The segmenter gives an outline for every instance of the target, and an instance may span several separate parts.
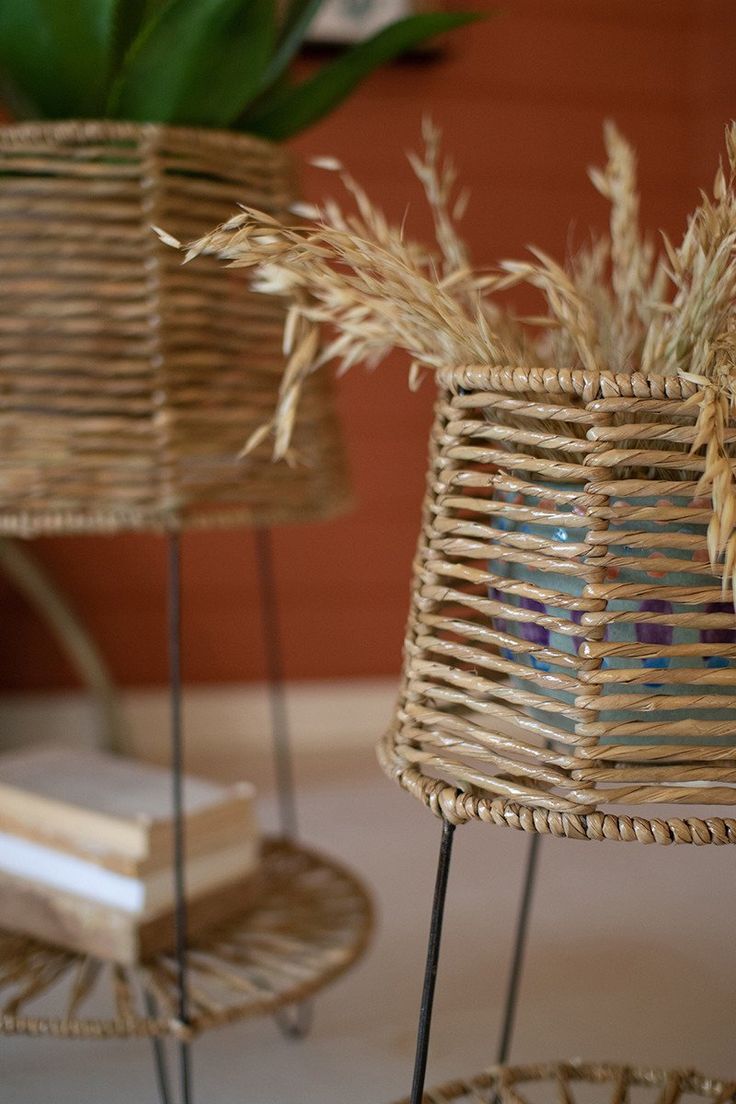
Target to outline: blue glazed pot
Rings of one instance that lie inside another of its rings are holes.
[[[607,606],[608,612],[633,612],[666,614],[693,613],[729,613],[732,625],[708,630],[661,623],[629,621],[609,623],[604,638],[607,642],[666,646],[682,644],[697,645],[699,653],[693,656],[658,656],[650,658],[610,657],[602,659],[602,670],[642,668],[652,670],[652,679],[643,683],[605,683],[601,695],[627,693],[650,696],[646,712],[615,709],[599,713],[602,722],[642,721],[647,715],[662,720],[665,713],[656,709],[656,696],[691,696],[697,688],[697,672],[735,666],[736,660],[708,653],[708,645],[736,644],[736,619],[730,598],[700,606],[650,597],[640,600],[612,597]],[[628,548],[627,537],[632,527],[621,520],[612,520],[608,529],[621,531],[621,544],[609,544],[612,558],[639,556],[636,566],[610,567],[608,577],[612,582],[637,585],[645,592],[651,590],[653,581],[663,581],[669,587],[701,588],[714,585],[714,578],[696,568],[707,563],[704,525],[643,520],[635,523],[636,531],[699,535],[703,538],[696,550],[659,547],[656,555],[692,560],[693,570],[666,574],[646,570],[641,550]],[[697,721],[733,721],[733,736],[708,737],[708,745],[736,746],[736,709],[722,708],[667,710],[666,717],[671,722],[693,720],[693,736],[667,737],[640,735],[601,742],[644,744],[698,743]],[[503,579],[532,583],[570,597],[581,597],[586,581],[579,575],[548,572],[507,560],[491,561],[489,570]],[[553,650],[577,656],[585,638],[553,631],[531,619],[522,623],[495,616],[494,625],[500,631],[510,633],[542,650]],[[499,515],[492,523],[499,531],[525,533],[562,545],[580,540],[580,529],[560,523],[555,526],[514,521]],[[579,623],[582,613],[549,605],[532,598],[505,593],[502,588],[492,587],[488,595],[506,605]],[[535,671],[570,674],[569,668],[557,665],[541,655],[503,650],[504,657]],[[657,506],[692,507],[692,498],[618,498],[613,505],[636,507]],[[575,724],[564,712],[552,714],[530,709],[535,718],[571,732]],[[496,496],[511,504],[545,508],[545,500],[504,493]],[[707,684],[700,688],[709,695],[736,695],[736,685]],[[544,690],[545,695],[573,707],[575,695],[565,690]],[[694,678],[685,682],[668,681],[667,672],[677,668],[690,668]],[[523,690],[540,692],[534,681],[515,676],[511,682]],[[575,507],[555,501],[548,506],[555,514],[574,513]],[[571,485],[549,488],[551,496],[557,490],[584,491]]]

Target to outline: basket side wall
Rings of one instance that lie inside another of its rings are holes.
[[[344,468],[328,384],[318,381],[308,392],[294,443],[304,461],[298,467],[271,464],[268,444],[245,461],[238,456],[247,438],[273,412],[282,364],[283,303],[250,292],[243,281],[212,257],[182,267],[180,255],[160,243],[150,228],[157,224],[187,242],[231,215],[240,201],[282,214],[295,196],[294,168],[283,150],[241,136],[154,126],[91,123],[9,127],[0,131],[0,247],[5,276],[0,305],[0,529],[17,535],[235,521],[266,522],[330,514],[345,497]]]
[[[459,794],[490,801],[520,802],[529,809],[584,817],[621,806],[732,805],[736,794],[736,617],[709,562],[706,540],[710,504],[697,489],[704,460],[690,453],[696,412],[681,387],[655,381],[578,378],[568,372],[555,381],[525,372],[481,370],[448,374],[437,405],[422,532],[416,557],[412,606],[405,643],[404,679],[395,725],[384,751],[391,772],[437,796],[445,782]]]

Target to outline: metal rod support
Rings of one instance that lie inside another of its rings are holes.
[[[192,1104],[193,1095],[192,1078],[191,1047],[189,1041],[181,1041],[179,1045],[180,1094],[180,1098],[181,1104]]]
[[[268,688],[272,745],[281,835],[293,841],[298,835],[298,821],[296,804],[291,735],[285,688],[284,666],[279,621],[278,596],[271,529],[258,527],[255,531],[255,544],[261,606],[262,629]],[[278,1028],[287,1039],[302,1039],[309,1033],[313,1017],[313,1004],[310,1000],[296,1007],[279,1011],[275,1017]]]
[[[274,1018],[279,1029],[285,1038],[293,1040],[301,1040],[307,1036],[312,1026],[314,1011],[313,1001],[306,1001],[297,1005],[281,1009],[276,1012]]]
[[[271,529],[257,528],[255,532],[255,541],[264,646],[270,710],[272,741],[281,833],[287,838],[295,840],[298,830],[290,730],[285,690],[283,654],[280,635],[278,602]]]
[[[442,833],[431,918],[423,990],[421,999],[414,1070],[410,1100],[410,1104],[421,1104],[425,1082],[434,999],[447,888],[452,851],[452,845],[455,826],[448,821],[443,821]]]
[[[165,1044],[161,1037],[155,1036],[151,1039],[153,1052],[157,1087],[160,1104],[173,1104],[168,1071]],[[146,991],[144,997],[147,1015],[151,1018],[158,1018],[158,1006],[152,994]]]
[[[188,926],[185,877],[185,860],[186,850],[183,787],[184,757],[183,748],[181,648],[181,548],[179,534],[171,533],[168,538],[168,639],[169,661],[172,787],[174,825],[175,947],[179,1018],[183,1024],[189,1023],[189,996],[187,958]],[[191,1104],[191,1058],[189,1042],[183,1041],[179,1043],[180,1104]]]
[[[507,988],[497,1054],[497,1064],[505,1064],[509,1056],[514,1030],[528,934],[531,911],[537,874],[541,836],[533,831],[529,843],[522,892],[517,919],[513,952]]]

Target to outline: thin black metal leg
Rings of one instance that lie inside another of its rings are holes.
[[[277,591],[274,564],[272,534],[269,528],[257,528],[255,532],[256,551],[262,619],[263,637],[269,694],[272,740],[281,832],[288,839],[296,838],[298,831],[290,730],[284,682],[284,668],[279,625]]]
[[[513,953],[504,1007],[503,1017],[497,1055],[497,1064],[505,1064],[508,1059],[514,1030],[518,1000],[528,934],[530,917],[537,874],[541,836],[534,831],[529,842],[522,893],[517,920]]]
[[[270,710],[272,743],[281,835],[294,841],[298,834],[298,822],[296,805],[291,736],[285,690],[284,667],[278,613],[278,600],[271,531],[267,528],[256,528],[255,533],[256,555],[259,580],[264,648],[266,663]],[[294,1008],[281,1009],[275,1015],[275,1021],[283,1036],[293,1040],[302,1039],[309,1033],[313,1019],[313,1002],[307,1001]]]
[[[287,1038],[297,1040],[305,1038],[311,1029],[314,1017],[314,1006],[313,1001],[307,1001],[295,1006],[281,1009],[276,1012],[274,1018],[282,1034]]]
[[[170,1085],[164,1040],[159,1037],[153,1037],[152,1045],[158,1093],[160,1104],[173,1104]],[[158,1018],[158,1007],[152,995],[146,991],[144,996],[147,1015],[152,1018]]]
[[[191,1046],[188,1041],[182,1041],[179,1045],[180,1092],[180,1098],[181,1104],[192,1104],[192,1077]]]
[[[185,886],[185,833],[183,795],[183,768],[182,691],[181,660],[181,548],[179,534],[169,534],[168,541],[168,636],[170,685],[172,783],[174,823],[175,934],[175,950],[178,996],[178,1013],[180,1021],[186,1025],[189,1021],[189,1003],[187,953],[187,908]],[[192,1104],[190,1044],[183,1040],[179,1045],[180,1104]]]
[[[424,1091],[436,980],[439,958],[445,904],[455,826],[447,821],[443,821],[442,833],[431,918],[423,989],[420,1008],[414,1071],[410,1100],[411,1104],[421,1104]]]

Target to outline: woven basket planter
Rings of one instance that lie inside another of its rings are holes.
[[[404,681],[394,726],[380,748],[383,765],[404,787],[455,823],[472,818],[576,838],[707,843],[736,842],[736,820],[724,815],[692,815],[698,805],[723,814],[736,800],[736,617],[708,560],[706,538],[710,504],[697,496],[703,458],[689,453],[697,408],[687,402],[696,389],[675,377],[480,368],[441,372],[423,528],[415,566],[412,609],[406,637]],[[687,806],[666,816],[652,815],[662,805]]]
[[[423,1097],[424,1104],[495,1104],[498,1100],[504,1104],[537,1104],[544,1100],[560,1104],[576,1104],[577,1100],[598,1104],[626,1104],[633,1100],[646,1104],[675,1104],[684,1099],[709,1101],[713,1104],[726,1104],[734,1098],[736,1082],[707,1077],[692,1071],[677,1071],[574,1061],[562,1063],[547,1063],[515,1067],[495,1067],[470,1079],[455,1081],[427,1091]]]
[[[182,268],[180,256],[157,240],[150,227],[155,224],[188,241],[230,215],[238,201],[283,215],[295,196],[291,158],[278,146],[232,133],[110,122],[66,122],[0,127],[0,533],[23,536],[53,533],[177,527],[184,524],[269,523],[326,516],[346,503],[346,481],[329,384],[315,377],[309,383],[294,435],[297,465],[272,464],[268,442],[245,460],[237,457],[250,434],[266,421],[275,404],[282,368],[283,303],[248,292],[242,279],[207,257]]]

